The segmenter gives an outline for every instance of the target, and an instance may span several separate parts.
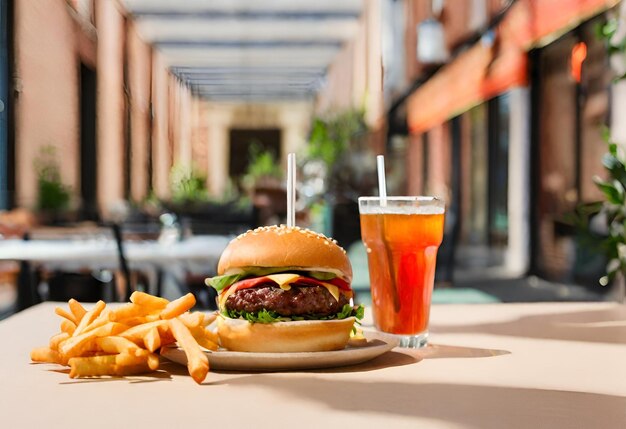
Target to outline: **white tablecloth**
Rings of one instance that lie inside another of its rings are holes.
[[[87,267],[94,268],[117,268],[119,264],[119,257],[115,241],[108,239],[76,240],[35,240],[27,241],[10,239],[0,241],[0,260],[29,261],[42,264],[50,268],[61,267],[66,269]],[[210,263],[215,264],[231,238],[226,236],[194,236],[182,241],[178,241],[171,244],[162,244],[156,241],[134,242],[130,241],[124,243],[124,254],[131,267],[146,264],[199,263]]]
[[[416,352],[396,349],[370,362],[346,368],[278,373],[211,372],[203,385],[196,385],[180,365],[166,365],[168,371],[149,376],[102,380],[71,380],[54,365],[29,363],[30,348],[47,344],[49,337],[58,330],[58,317],[54,315],[54,303],[43,303],[0,322],[0,336],[3,340],[3,358],[0,364],[0,420],[6,428],[56,427],[63,428],[96,428],[139,427],[162,428],[189,427],[406,428],[488,429],[517,428],[569,428],[620,429],[626,427],[626,306],[610,303],[536,304],[440,305],[432,309],[432,347]]]

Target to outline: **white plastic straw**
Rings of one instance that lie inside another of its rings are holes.
[[[377,163],[378,181],[379,189],[380,205],[384,207],[386,204],[386,199],[387,197],[386,186],[385,169],[384,156],[379,154],[377,157]]]
[[[295,210],[296,188],[296,160],[295,153],[289,153],[288,156],[287,192],[287,227],[295,227]]]

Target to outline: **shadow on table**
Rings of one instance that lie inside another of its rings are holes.
[[[510,352],[503,350],[486,349],[443,345],[430,345],[426,348],[417,350],[396,348],[368,361],[358,364],[328,368],[308,369],[291,370],[287,371],[281,370],[215,370],[213,371],[222,374],[257,374],[281,372],[329,373],[345,373],[368,372],[387,368],[403,366],[414,364],[426,359],[449,358],[478,358],[491,357],[510,354]],[[168,369],[168,372],[181,374],[185,374],[186,368],[179,364],[181,371]]]
[[[481,358],[492,357],[510,354],[511,352],[506,350],[490,349],[457,346],[438,344],[430,344],[429,346],[423,349],[413,351],[409,350],[404,353],[415,354],[419,356],[423,359],[456,358]]]
[[[527,427],[622,427],[626,416],[626,398],[611,395],[552,390],[457,384],[359,381],[342,379],[336,381],[330,378],[291,377],[287,378],[258,374],[225,380],[220,383],[235,386],[263,386],[280,392],[282,397],[296,398],[300,401],[315,401],[327,408],[348,413],[358,411],[373,416],[401,416],[453,423],[460,426],[485,429],[496,428]]]
[[[153,383],[157,381],[171,381],[173,376],[169,373],[164,371],[156,371],[143,374],[116,376],[107,376],[87,378],[76,378],[61,382],[60,384],[71,384],[94,383],[105,383],[113,381],[123,382],[132,384],[147,383]],[[60,372],[66,373],[61,370],[55,370],[53,369],[49,371]],[[193,382],[193,381],[190,377],[190,381]]]
[[[506,321],[493,323],[458,325],[449,326],[437,325],[431,326],[431,331],[437,334],[446,333],[482,333],[496,335],[530,338],[621,344],[626,344],[626,306],[615,306],[602,310],[582,311],[554,314],[541,314],[523,317]]]
[[[144,374],[121,376],[103,376],[87,378],[81,378],[71,379],[58,383],[64,385],[72,384],[93,383],[114,382],[114,381],[134,384],[155,382],[162,381],[172,381],[172,375],[168,372],[161,370],[153,372],[149,372]],[[63,369],[50,369],[49,371],[65,374],[69,375],[70,370],[65,368]]]
[[[427,347],[422,349],[408,349],[396,348],[372,360],[356,365],[328,369],[312,370],[306,372],[334,373],[341,372],[360,372],[376,370],[384,368],[408,365],[420,362],[425,359],[452,358],[478,358],[491,357],[510,354],[510,351],[445,345],[437,344],[432,344]]]

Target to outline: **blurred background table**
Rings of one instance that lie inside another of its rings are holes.
[[[42,303],[0,322],[0,335],[5,345],[4,358],[0,367],[0,412],[5,427],[139,427],[170,428],[183,423],[191,427],[239,427],[278,423],[282,426],[307,427],[480,428],[626,428],[626,306],[613,303],[582,303],[435,305],[432,311],[432,345],[421,351],[394,350],[369,362],[352,367],[281,373],[211,372],[202,386],[195,385],[182,366],[164,362],[159,373],[126,378],[71,380],[58,366],[29,363],[29,352],[34,347],[47,344],[50,336],[58,331],[58,318],[54,313],[54,303]]]
[[[210,275],[215,272],[220,255],[230,240],[231,236],[215,235],[191,236],[183,240],[171,242],[161,242],[157,240],[123,241],[123,252],[122,254],[115,239],[95,236],[84,239],[28,240],[12,239],[0,241],[0,261],[18,261],[28,264],[29,268],[23,268],[18,286],[18,302],[22,309],[39,301],[36,290],[38,281],[33,278],[30,266],[40,267],[50,271],[58,271],[65,272],[114,270],[139,271],[148,278],[145,287],[153,293],[162,294],[162,286],[168,280],[180,283],[185,275]],[[128,279],[119,294],[123,298],[132,287]]]
[[[92,240],[26,240],[13,239],[0,241],[0,260],[7,260],[28,261],[42,263],[52,266],[78,266],[111,267],[116,265],[118,256],[116,244],[113,240],[96,238]],[[214,235],[208,236],[195,236],[184,240],[166,244],[162,244],[155,240],[124,243],[125,255],[130,264],[181,262],[216,262],[231,238],[227,236]]]

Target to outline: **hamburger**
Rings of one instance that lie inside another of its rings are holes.
[[[305,228],[281,226],[261,227],[247,232],[237,237],[226,247],[218,263],[217,276],[206,280],[206,284],[218,290],[217,303],[220,316],[218,320],[218,330],[221,346],[234,351],[267,352],[301,352],[339,350],[345,348],[355,324],[363,317],[363,306],[353,307],[353,293],[351,288],[352,268],[346,252],[335,241]]]

